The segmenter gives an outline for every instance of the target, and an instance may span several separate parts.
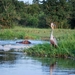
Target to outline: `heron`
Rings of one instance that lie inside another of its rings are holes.
[[[55,37],[53,36],[53,32],[55,25],[56,24],[52,23],[51,23],[50,27],[51,25],[51,30],[50,41],[51,45],[55,47],[56,49],[58,45],[57,46],[57,41]]]

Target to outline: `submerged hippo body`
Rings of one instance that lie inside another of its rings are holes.
[[[16,42],[16,43],[27,44],[31,44],[31,42],[27,40],[23,40],[25,41]]]

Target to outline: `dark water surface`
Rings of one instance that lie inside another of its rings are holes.
[[[23,53],[19,52],[0,52],[0,75],[75,75],[75,61],[73,60],[65,59],[61,59],[47,58],[33,57],[27,56]]]

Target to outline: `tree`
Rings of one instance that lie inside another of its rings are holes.
[[[39,0],[33,0],[33,4],[39,4]]]
[[[71,3],[71,9],[72,7],[71,12],[71,16],[70,20],[71,28],[74,29],[75,27],[75,0],[69,0],[70,5]]]
[[[12,23],[12,22],[15,17],[16,10],[15,12],[14,8],[15,10],[15,6],[12,4],[12,0],[1,0],[0,3],[0,5],[3,7],[1,8],[2,10],[0,16],[1,16],[0,20],[0,24],[4,27],[8,27],[9,28],[13,26]],[[2,8],[3,8],[4,9],[2,9]]]
[[[20,25],[34,27],[46,28],[49,27],[51,22],[54,22],[57,26],[59,28],[73,28],[75,27],[74,23],[75,25],[75,0],[44,0],[40,3],[41,0],[33,0],[33,4],[24,3],[23,1],[13,0],[0,0],[0,27],[8,27],[8,28],[12,27],[18,23]]]
[[[68,29],[69,25],[67,25],[68,23],[68,17],[70,14],[69,15],[70,7],[68,3],[68,1],[64,0],[45,0],[47,1],[43,0],[43,9],[46,14],[47,16],[47,20],[46,18],[47,21],[45,22],[49,22],[46,24],[51,24],[49,23],[54,22],[59,25],[58,26],[59,28],[63,27],[61,28],[66,28],[67,27]],[[44,10],[44,9],[45,9],[46,10]]]

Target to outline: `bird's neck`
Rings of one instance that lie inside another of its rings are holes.
[[[53,35],[53,30],[52,28],[51,35]]]
[[[51,32],[51,38],[53,38],[53,29]]]

